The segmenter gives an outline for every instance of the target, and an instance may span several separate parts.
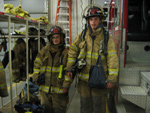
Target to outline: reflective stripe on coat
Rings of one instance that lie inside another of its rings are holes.
[[[85,57],[86,65],[78,74],[79,79],[84,81],[88,82],[89,76],[89,71],[91,66],[96,64],[96,62],[98,58],[100,47],[100,43],[103,39],[104,41],[104,36],[102,28],[98,28],[95,32],[91,33],[90,29],[88,28],[85,36],[85,40],[84,40],[86,45],[86,49],[84,48],[85,51],[82,51],[81,53],[82,48],[80,47],[80,43],[84,43],[82,42],[81,41],[81,33],[76,37],[71,46],[68,55],[67,70],[71,70],[71,69],[75,63],[77,58],[81,58]],[[112,83],[116,82],[118,73],[118,59],[116,51],[115,44],[111,36],[109,34],[109,37],[107,49],[107,64],[106,63],[106,59],[103,53],[100,54],[103,63],[103,67],[106,75],[107,72],[107,67],[108,65],[108,77],[107,81],[111,82]],[[94,37],[96,39],[91,39]],[[79,56],[78,54],[79,52]]]
[[[53,59],[51,54],[50,51],[49,45],[48,45],[42,49],[38,54],[34,62],[34,66],[33,81],[37,81],[39,74],[44,74],[45,76],[45,84],[41,85],[40,86],[39,90],[41,90],[47,93],[50,91],[52,93],[62,94],[62,89],[63,87],[67,87],[67,89],[70,85],[72,81],[67,78],[65,73],[67,61],[68,54],[68,50],[66,49],[65,48],[62,52],[60,51],[56,53],[54,59]],[[61,77],[63,78],[58,78],[58,77],[60,70],[60,64],[61,66],[60,60],[61,52],[63,57],[62,59],[63,71],[63,72]]]

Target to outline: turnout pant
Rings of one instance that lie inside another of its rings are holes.
[[[78,87],[78,91],[80,94],[80,100],[81,108],[80,106],[81,110],[80,108],[81,113],[106,113],[106,109],[107,95],[108,92],[107,89],[103,89],[91,88],[89,87],[87,82],[81,81],[79,81]]]
[[[42,91],[40,91],[39,96],[39,97],[41,101],[41,105],[45,108],[45,112],[43,113],[66,113],[67,103],[68,105],[68,99],[69,99],[68,95],[64,94],[48,94]]]

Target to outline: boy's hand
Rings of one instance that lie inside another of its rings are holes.
[[[72,79],[73,75],[72,77],[72,72],[67,72],[68,77],[71,79]]]

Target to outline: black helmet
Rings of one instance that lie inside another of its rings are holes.
[[[44,29],[40,29],[40,33],[41,35],[45,35],[46,33],[46,31]]]
[[[28,30],[29,35],[37,35],[38,34],[38,30],[36,28],[32,27],[31,26]]]
[[[94,5],[90,5],[90,6],[86,7],[90,9],[87,10],[87,13],[85,14],[85,12],[84,12],[84,15],[83,16],[87,20],[89,17],[94,17],[97,16],[100,17],[101,20],[105,20],[106,19],[107,15],[105,14],[105,12],[103,12],[103,10],[99,7]],[[85,11],[86,9],[84,11]],[[90,7],[90,8],[89,7]]]
[[[62,34],[64,39],[65,37],[65,35],[62,28],[58,26],[53,26],[48,33],[48,38],[50,41],[50,37],[54,34]]]

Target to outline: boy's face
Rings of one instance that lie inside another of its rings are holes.
[[[90,17],[89,20],[90,25],[93,30],[95,30],[101,22],[100,18],[98,17]]]
[[[52,37],[52,41],[54,45],[60,44],[60,40],[61,42],[60,38],[61,40],[60,35],[60,34],[54,34]]]

